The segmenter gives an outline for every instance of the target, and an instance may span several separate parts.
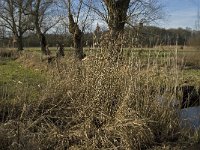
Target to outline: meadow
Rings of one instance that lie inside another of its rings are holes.
[[[175,47],[158,47],[150,49],[146,48],[136,49],[125,49],[123,59],[119,62],[111,63],[106,54],[101,52],[101,48],[97,49],[85,49],[87,56],[83,61],[77,61],[73,59],[73,52],[71,48],[66,48],[64,58],[57,59],[49,63],[41,55],[38,48],[28,48],[23,52],[18,54],[13,50],[0,49],[0,104],[0,149],[58,149],[123,149],[186,149],[198,144],[200,140],[199,130],[192,131],[192,129],[183,127],[177,111],[181,102],[181,91],[178,97],[175,88],[182,85],[192,85],[199,89],[200,83],[200,60],[199,56],[200,52],[198,48],[173,46]],[[55,55],[54,48],[50,48],[52,51],[52,55]]]

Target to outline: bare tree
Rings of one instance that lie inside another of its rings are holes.
[[[158,0],[102,0],[100,1],[96,1],[92,7],[96,14],[101,17],[101,19],[105,21],[107,24],[109,28],[110,34],[110,39],[113,39],[112,40],[109,44],[111,48],[110,49],[110,53],[112,57],[117,57],[119,56],[121,52],[120,47],[122,46],[121,39],[123,35],[125,24],[130,24],[128,25],[135,26],[132,24],[137,23],[147,23],[152,22],[163,17],[161,12],[162,10],[162,6],[159,2]],[[117,42],[118,46],[113,47]],[[115,58],[113,59],[117,59],[119,58]]]
[[[30,14],[32,17],[32,21],[34,25],[36,33],[40,41],[41,49],[42,53],[46,55],[49,55],[49,50],[48,52],[47,44],[46,33],[60,21],[60,17],[57,13],[56,5],[54,5],[54,0],[28,0],[30,1],[29,6],[26,10],[26,14]]]
[[[88,19],[91,8],[92,7],[85,7],[85,3],[88,3],[88,1],[90,1],[90,5],[92,1],[90,0],[82,0],[78,0],[73,2],[70,0],[66,0],[65,3],[67,7],[68,18],[69,22],[69,31],[73,36],[73,40],[75,52],[75,57],[79,59],[80,60],[84,58],[85,56],[84,52],[83,51],[83,45],[82,41],[84,32],[85,31],[86,23],[87,19]]]
[[[164,7],[162,3],[158,0],[131,0],[127,14],[127,22],[128,24],[133,23],[131,24],[138,23],[144,23],[148,24],[154,22],[156,22],[158,20],[164,19],[165,14],[163,8]]]
[[[118,32],[123,30],[126,23],[127,24],[132,25],[136,23],[148,23],[153,22],[164,17],[163,14],[163,7],[161,3],[157,0],[102,0],[100,1],[95,1],[93,6],[92,7],[93,11],[104,21],[107,23],[110,30]]]
[[[30,15],[24,15],[24,9],[27,7],[28,1],[22,0],[1,0],[0,5],[0,10],[1,26],[3,26],[12,31],[13,35],[13,36],[17,41],[17,47],[19,51],[22,50],[23,50],[23,34],[32,27],[30,21]]]

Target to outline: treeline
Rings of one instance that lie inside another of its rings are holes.
[[[177,29],[171,29],[165,30],[167,29],[162,29],[154,27],[147,27],[146,29],[149,34],[147,39],[147,43],[154,45],[158,44],[169,45],[175,45],[177,43],[179,45],[185,45],[189,44],[188,41],[192,36],[192,31],[191,31],[184,29],[181,28]]]
[[[125,30],[125,47],[153,47],[157,45],[176,45],[176,43],[179,45],[191,45],[195,46],[199,45],[200,33],[196,31],[194,31],[190,29],[184,29],[180,28],[176,29],[166,29],[153,26],[144,26],[140,31],[135,28],[126,27]],[[55,47],[58,42],[62,43],[67,47],[73,47],[73,39],[71,34],[69,33],[65,33],[67,34],[47,34],[46,36],[48,43],[49,47]],[[25,35],[23,42],[24,40],[24,46],[27,47],[39,47],[40,43],[36,34],[32,33]],[[86,47],[92,47],[94,44],[94,37],[93,39],[94,33],[92,32],[88,32],[84,34],[83,41],[83,46]],[[1,39],[0,44],[1,47],[13,46],[12,43],[8,43],[12,40],[8,37],[6,37]],[[101,36],[104,36],[102,35],[108,31],[101,31]]]
[[[129,40],[132,40],[134,46],[134,41],[136,46],[137,45],[143,47],[153,47],[157,45],[176,45],[176,43],[179,45],[191,45],[191,42],[194,35],[195,31],[194,31],[190,29],[184,29],[180,28],[176,29],[166,29],[153,26],[144,26],[138,33],[134,33],[135,31],[130,28],[127,28],[126,30],[126,34],[129,35]]]
[[[55,47],[58,43],[58,42],[62,43],[67,47],[73,47],[73,39],[71,34],[63,34],[59,35],[55,34],[47,34],[46,36],[48,45],[51,47]],[[24,47],[40,47],[40,42],[36,34],[31,33],[31,34],[28,35],[22,38],[24,39],[23,42]],[[13,37],[2,37],[4,38],[0,38],[0,47],[13,47],[12,38]],[[86,45],[92,46],[93,42],[93,33],[87,33],[83,35],[85,36],[84,37],[83,42],[84,46],[88,46]],[[13,46],[16,47],[16,46],[17,45]]]

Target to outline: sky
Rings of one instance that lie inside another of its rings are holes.
[[[164,9],[167,15],[166,19],[160,23],[159,22],[159,26],[166,28],[180,28],[178,27],[184,28],[188,27],[194,29],[195,29],[195,21],[197,20],[198,4],[198,2],[200,7],[200,0],[160,0],[163,1],[164,7]]]

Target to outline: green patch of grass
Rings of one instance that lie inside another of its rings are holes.
[[[22,96],[24,97],[24,100],[30,100],[37,99],[37,98],[42,87],[43,86],[45,85],[45,81],[46,81],[45,77],[38,72],[32,70],[27,68],[22,67],[19,62],[8,60],[2,60],[4,61],[0,61],[0,99],[5,100],[15,100]]]
[[[198,69],[191,69],[187,70],[184,70],[184,74],[187,76],[191,76],[200,78],[200,70]]]
[[[188,70],[183,70],[182,75],[183,80],[190,84],[194,85],[199,87],[200,85],[200,69],[186,69]]]

